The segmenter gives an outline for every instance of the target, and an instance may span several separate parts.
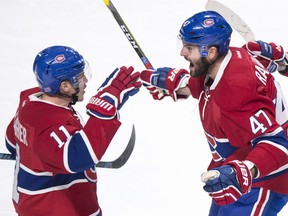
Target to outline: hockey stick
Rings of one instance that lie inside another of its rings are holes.
[[[148,69],[153,69],[152,65],[149,60],[146,56],[141,48],[134,37],[117,10],[113,4],[112,1],[108,0],[103,0],[106,5],[111,12],[113,16],[117,22],[119,26],[125,35],[136,52],[140,58],[147,70]]]
[[[0,153],[0,159],[11,160],[15,160],[15,155],[14,155],[7,153]]]
[[[134,148],[135,142],[135,136],[136,138],[135,131],[135,127],[133,124],[132,132],[128,143],[125,149],[121,155],[116,159],[112,161],[99,161],[96,165],[96,167],[105,168],[114,168],[116,169],[122,167],[128,160]],[[15,155],[10,154],[6,153],[0,153],[0,159],[9,160],[15,160]]]
[[[136,138],[135,132],[135,128],[133,124],[132,132],[128,143],[128,144],[123,152],[118,158],[113,161],[110,162],[106,161],[101,161],[96,164],[96,167],[107,168],[114,168],[116,169],[122,167],[128,160],[134,148],[135,144],[135,136]]]
[[[210,10],[215,11],[222,15],[227,21],[243,38],[246,42],[253,41],[255,41],[255,37],[254,34],[250,28],[236,13],[226,6],[216,0],[208,0],[205,7],[207,9],[205,10]]]
[[[135,38],[122,18],[117,10],[113,4],[111,0],[103,0],[106,5],[110,11],[128,40],[146,68],[147,69],[153,69],[153,67],[151,63],[137,42]],[[158,98],[164,97],[162,96],[166,94],[166,93],[164,89],[158,89],[159,91]]]

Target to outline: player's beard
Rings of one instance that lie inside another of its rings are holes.
[[[202,57],[200,58],[195,62],[194,67],[194,72],[190,71],[190,75],[195,78],[205,76],[208,74],[210,66],[211,66],[211,63],[208,62],[206,58],[207,57]]]

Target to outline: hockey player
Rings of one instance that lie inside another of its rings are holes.
[[[16,155],[16,161],[13,191],[13,202],[17,213],[22,216],[40,215],[45,216],[62,216],[66,215],[75,216],[102,216],[98,202],[96,185],[97,177],[95,166],[103,155],[121,124],[118,112],[129,97],[137,93],[142,84],[139,80],[140,72],[133,72],[133,67],[126,67],[116,68],[97,91],[96,95],[92,97],[87,105],[87,112],[90,116],[86,124],[81,124],[79,114],[74,110],[72,105],[79,101],[83,101],[89,69],[88,62],[75,50],[66,46],[51,46],[41,51],[35,58],[33,68],[39,87],[32,88],[21,92],[18,110],[7,128],[6,135],[6,145],[10,152]]]
[[[247,49],[254,48],[250,52],[267,57],[269,53],[263,51],[264,46],[261,42],[248,44],[247,48],[238,48],[229,46],[232,29],[223,17],[214,11],[204,11],[194,15],[186,20],[181,27],[179,35],[183,45],[180,53],[189,63],[190,73],[184,69],[171,68],[167,67],[154,70],[145,70],[141,72],[141,78],[154,98],[162,99],[169,94],[175,101],[191,96],[199,100],[199,112],[204,131],[211,151],[212,159],[206,171],[202,174],[201,178],[204,183],[203,188],[212,198],[209,216],[276,216],[288,201],[288,159],[287,155],[288,151],[287,131],[288,109],[281,91],[280,87],[269,72]],[[276,55],[270,56],[270,61],[277,65],[284,58],[282,50],[278,60]],[[166,95],[158,97],[159,88],[166,90]]]

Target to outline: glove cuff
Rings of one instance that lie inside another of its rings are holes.
[[[186,87],[188,84],[190,76],[189,74],[184,74],[181,78],[181,79],[176,88],[174,89],[177,90],[180,88]]]
[[[279,62],[277,62],[279,65],[278,70],[281,75],[288,76],[288,55],[286,52],[283,59],[283,60]]]
[[[257,168],[254,163],[248,160],[244,160],[243,162],[248,168],[251,172],[252,178],[255,178],[259,177],[259,173]],[[254,172],[253,170],[254,168]]]
[[[242,161],[236,160],[234,160],[228,163],[228,165],[232,166],[236,171],[237,175],[237,179],[241,188],[241,192],[244,194],[248,193],[251,189],[252,183],[252,175],[250,170],[246,164]]]
[[[86,107],[87,109],[87,114],[88,114],[101,119],[107,120],[115,118],[116,115],[119,116],[116,107],[103,98],[99,97],[96,95],[91,98]]]

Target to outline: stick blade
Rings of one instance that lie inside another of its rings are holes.
[[[254,34],[250,28],[236,13],[226,6],[219,2],[215,0],[208,0],[205,7],[207,9],[205,10],[210,10],[218,12],[219,14],[223,16],[232,27],[243,37],[246,42],[253,41],[255,41],[255,37]]]
[[[122,167],[128,160],[132,153],[135,145],[136,136],[135,133],[135,127],[133,124],[133,126],[130,138],[128,143],[125,149],[121,155],[116,159],[113,161],[105,162],[107,161],[99,161],[96,165],[96,167],[105,168],[113,168],[117,169]]]
[[[16,156],[8,153],[0,153],[0,159],[9,160],[15,160]]]

